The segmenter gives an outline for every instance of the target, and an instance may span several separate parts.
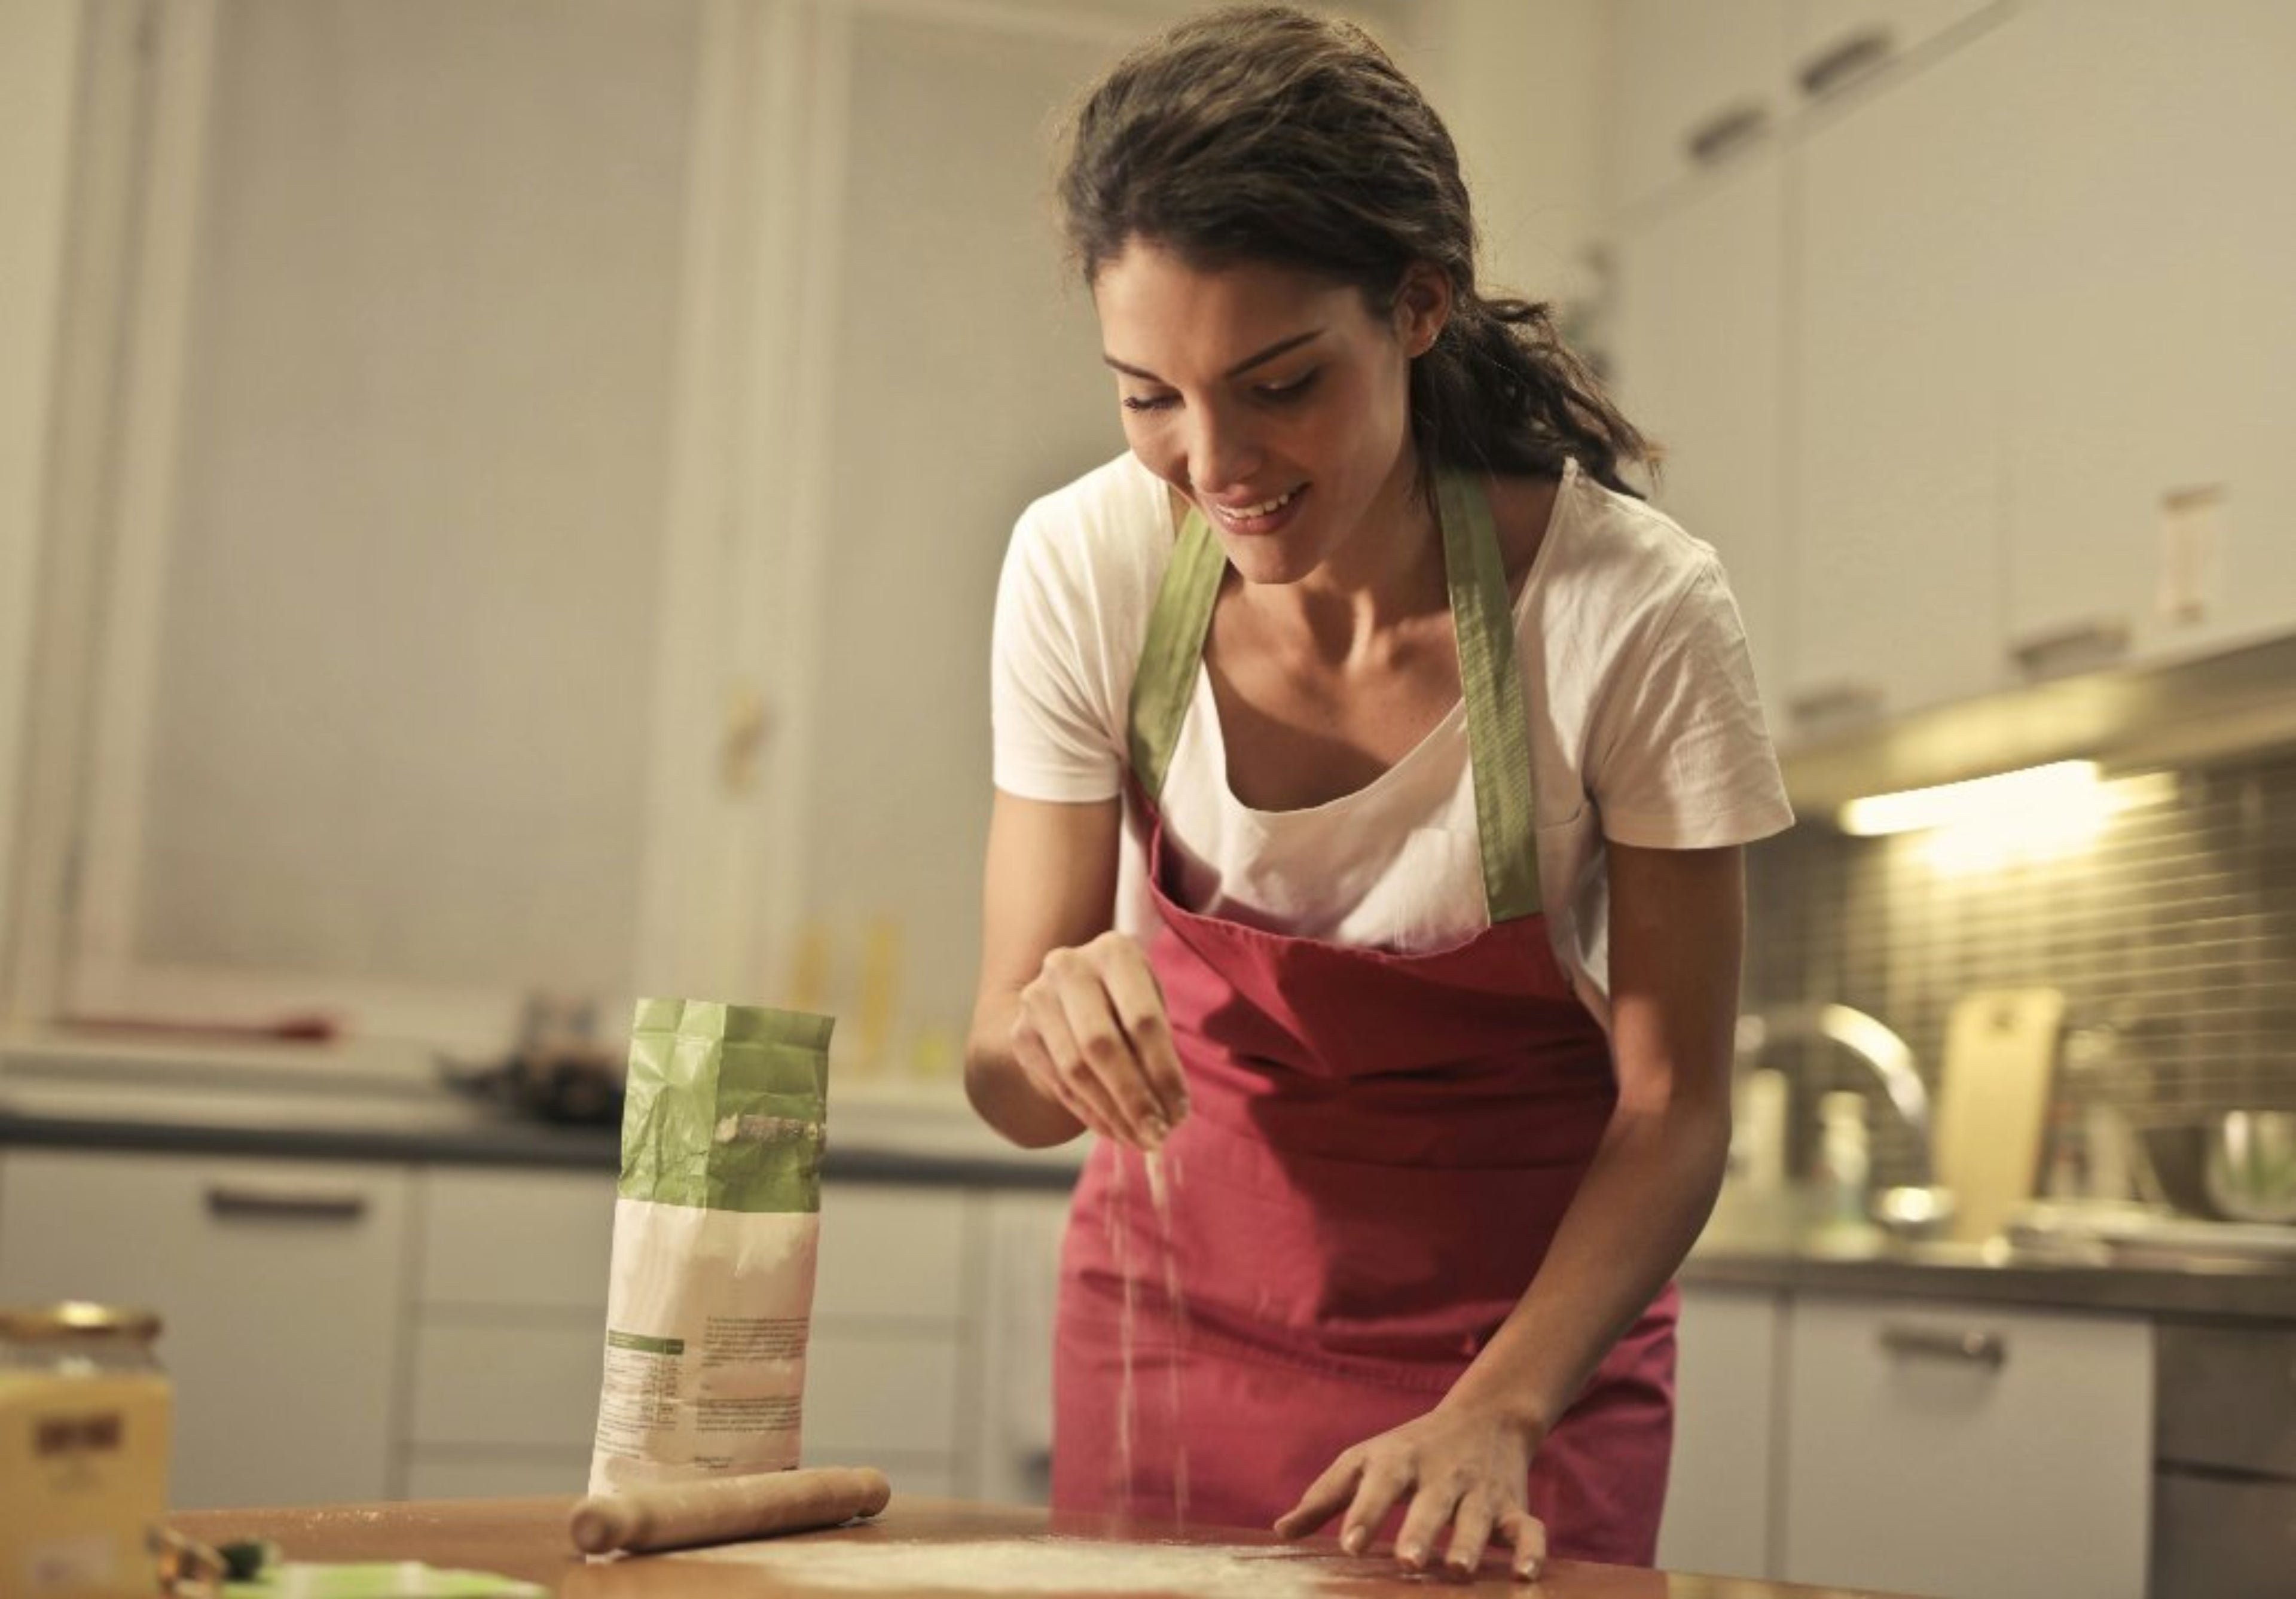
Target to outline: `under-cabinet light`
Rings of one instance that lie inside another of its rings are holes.
[[[2017,817],[2086,813],[2093,809],[2099,783],[2097,762],[2074,759],[1953,783],[1867,797],[1849,801],[1837,816],[1843,832],[1858,836],[1875,836],[1977,822],[1988,823]]]

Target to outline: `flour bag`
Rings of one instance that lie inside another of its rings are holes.
[[[694,1000],[644,999],[636,1005],[629,1058],[600,1400],[588,1491],[605,1494],[636,1485],[786,1469],[799,1464],[804,1374],[817,1255],[819,1192],[831,1018]]]

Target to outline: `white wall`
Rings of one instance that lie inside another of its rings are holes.
[[[8,0],[0,6],[0,928],[9,924],[19,819],[16,807],[29,683],[37,556],[45,491],[52,369],[59,317],[70,156],[70,128],[81,12],[78,0]]]

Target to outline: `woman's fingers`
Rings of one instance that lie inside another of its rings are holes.
[[[1014,1057],[1033,1082],[1096,1136],[1112,1138],[1118,1136],[1112,1109],[1089,1081],[1080,1082],[1063,1070],[1053,1047],[1047,1044],[1043,1029],[1029,1019],[1026,1008],[1013,1029],[1012,1040]],[[1056,1020],[1054,1025],[1065,1039],[1065,1021]],[[1073,1046],[1068,1045],[1068,1054],[1073,1059]]]
[[[1360,1453],[1351,1450],[1340,1456],[1308,1488],[1295,1506],[1276,1520],[1272,1530],[1286,1539],[1302,1538],[1320,1529],[1349,1503],[1356,1492],[1362,1469]],[[1362,1542],[1348,1545],[1345,1536],[1341,1539],[1351,1554],[1360,1552]]]
[[[1185,1078],[1172,1037],[1160,990],[1144,953],[1135,940],[1119,936],[1110,945],[1104,967],[1106,994],[1166,1127],[1177,1127],[1189,1110]]]
[[[1432,1560],[1445,1525],[1451,1523],[1461,1503],[1458,1489],[1440,1482],[1419,1481],[1396,1538],[1396,1552],[1398,1562],[1414,1571],[1424,1570]],[[1378,1513],[1382,1519],[1386,1513],[1384,1507]]]
[[[1546,1554],[1546,1536],[1543,1522],[1526,1510],[1511,1510],[1499,1520],[1497,1534],[1512,1549],[1511,1568],[1515,1577],[1525,1580],[1538,1578],[1545,1568]]]
[[[1453,1520],[1446,1562],[1455,1575],[1467,1578],[1478,1569],[1490,1539],[1495,1521],[1488,1500],[1479,1494],[1471,1493],[1459,1501]]]
[[[1013,1042],[1025,1070],[1095,1133],[1146,1150],[1160,1147],[1186,1105],[1185,1086],[1155,980],[1136,941],[1112,933],[1078,948],[1056,950],[1047,956],[1037,978],[1023,990]]]

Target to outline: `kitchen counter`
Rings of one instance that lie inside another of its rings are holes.
[[[386,1065],[341,1061],[307,1049],[225,1052],[51,1039],[0,1046],[0,1145],[612,1172],[619,1164],[619,1135],[611,1128],[553,1126],[452,1091],[427,1055]],[[2284,1262],[2121,1263],[2053,1252],[1950,1244],[1894,1245],[1870,1258],[1844,1259],[1726,1238],[1718,1221],[1681,1269],[1684,1283],[1996,1303],[2122,1314],[2296,1321],[2296,1271]],[[832,1093],[825,1171],[832,1180],[1063,1190],[1073,1185],[1086,1144],[1032,1152],[1009,1146],[976,1119],[952,1086],[921,1094],[861,1078]]]
[[[48,1038],[10,1041],[0,1048],[0,1145],[463,1166],[615,1171],[620,1157],[617,1128],[550,1123],[450,1088],[436,1062],[425,1054],[344,1056],[307,1047],[210,1048]],[[833,1180],[1067,1189],[1083,1160],[1083,1145],[1033,1152],[1012,1147],[978,1121],[953,1086],[907,1089],[864,1078],[832,1088],[824,1172]]]
[[[1006,1579],[991,1587],[977,1575],[968,1586],[808,1584],[779,1575],[768,1585],[765,1565],[657,1555],[589,1562],[572,1553],[565,1532],[571,1499],[556,1497],[318,1507],[297,1510],[201,1512],[172,1518],[178,1531],[209,1543],[256,1536],[274,1539],[291,1561],[422,1560],[435,1566],[484,1570],[522,1578],[575,1599],[646,1599],[647,1595],[963,1595],[1047,1589]],[[957,1545],[985,1540],[1055,1537],[1144,1546],[1274,1548],[1267,1590],[1294,1595],[1308,1586],[1343,1599],[1424,1595],[1430,1584],[1404,1577],[1388,1558],[1345,1556],[1328,1538],[1286,1546],[1265,1531],[1149,1525],[952,1500],[906,1499],[897,1494],[894,1503],[875,1521],[783,1538],[773,1549],[817,1543]],[[1497,1567],[1472,1584],[1443,1582],[1440,1591],[1538,1595],[1539,1599],[1851,1599],[1851,1591],[1738,1578],[1719,1578],[1558,1561],[1535,1586],[1513,1583]],[[1103,1591],[1138,1595],[1176,1591],[1128,1585]],[[1869,1590],[1856,1590],[1859,1599],[1890,1599]]]
[[[1871,1258],[1837,1258],[1792,1250],[1700,1246],[1677,1274],[1683,1284],[1770,1289],[1788,1292],[1893,1296],[2135,1315],[2296,1322],[2296,1271],[2284,1264],[2212,1260],[2185,1265],[2135,1265],[1991,1245],[1933,1243],[1889,1246]]]

